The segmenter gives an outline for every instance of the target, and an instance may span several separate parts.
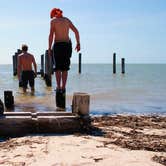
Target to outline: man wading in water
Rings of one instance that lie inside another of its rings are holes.
[[[28,46],[26,45],[22,45],[22,52],[18,57],[18,67],[17,69],[18,79],[22,81],[23,92],[25,93],[27,88],[28,82],[31,88],[31,93],[33,94],[35,89],[34,88],[34,83],[35,85],[34,79],[37,75],[37,67],[34,56],[26,51],[28,51]],[[35,71],[35,72],[32,70],[32,63]]]
[[[68,70],[70,69],[70,60],[72,53],[72,45],[71,41],[69,37],[69,31],[70,29],[74,32],[76,40],[76,48],[77,52],[80,51],[80,40],[79,33],[77,29],[69,19],[65,17],[63,17],[62,12],[60,9],[55,8],[51,10],[50,15],[51,18],[50,27],[49,41],[48,54],[51,55],[52,44],[53,42],[53,57],[55,65],[55,74],[57,86],[57,90],[61,90],[61,91],[65,92],[67,78],[68,74]]]

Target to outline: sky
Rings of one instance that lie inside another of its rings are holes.
[[[42,54],[44,54],[46,49],[48,49],[48,38],[50,26],[50,10],[55,7],[63,10],[63,15],[69,18],[77,28],[79,30],[81,47],[82,59],[82,63],[112,63],[112,58],[114,51],[117,55],[117,63],[121,63],[121,58],[125,58],[125,63],[166,63],[166,0],[30,0],[26,1],[20,0],[0,0],[0,64],[12,64],[12,57],[22,44],[27,44],[29,47],[29,52],[35,56],[37,63],[40,63],[40,58]],[[78,63],[78,54],[74,49],[76,43],[74,33],[70,30],[70,35],[73,45],[73,52],[71,62],[74,63]]]

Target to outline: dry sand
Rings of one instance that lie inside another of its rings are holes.
[[[166,117],[161,117],[153,116],[155,117],[139,116],[122,116],[118,116],[102,117],[96,117],[92,119],[92,126],[85,134],[76,133],[72,135],[44,135],[28,136],[16,138],[12,138],[5,141],[0,142],[0,166],[72,166],[77,166],[82,165],[89,166],[93,165],[98,166],[159,166],[166,165],[166,131],[165,129],[166,125],[165,123]]]

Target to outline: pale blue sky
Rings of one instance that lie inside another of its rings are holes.
[[[0,0],[0,64],[12,64],[12,56],[22,43],[25,43],[29,45],[29,52],[34,54],[38,63],[40,63],[40,55],[44,53],[48,46],[48,37],[50,22],[49,14],[51,9],[55,7],[61,8],[63,11],[65,16],[71,19],[80,32],[83,63],[112,63],[112,56],[113,52],[117,52],[117,61],[119,62],[122,57],[126,58],[126,63],[166,63],[166,5],[166,0],[26,0],[28,1],[20,0]],[[72,63],[77,63],[78,59],[78,54],[73,50]],[[71,32],[71,38],[73,42],[73,48],[75,47],[75,41],[74,34]]]

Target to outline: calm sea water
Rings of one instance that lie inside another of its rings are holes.
[[[121,75],[120,64],[117,68],[117,74],[112,74],[112,64],[84,64],[82,67],[82,74],[78,74],[78,65],[73,64],[69,73],[67,85],[67,101],[66,108],[67,106],[67,111],[71,111],[71,105],[72,97],[74,92],[85,92],[90,94],[90,113],[94,114],[155,114],[166,115],[166,79],[165,74],[166,68],[166,64],[126,64],[126,73]],[[0,65],[0,97],[3,102],[4,94],[4,90],[12,90],[15,100],[15,106],[14,111],[28,111],[26,110],[35,111],[55,111],[55,95],[54,90],[56,86],[55,81],[54,74],[52,82],[53,83],[52,87],[47,88],[44,81],[39,75],[36,79],[36,84],[35,85],[36,91],[34,96],[28,95],[24,95],[21,93],[21,89],[19,89],[17,77],[13,77],[13,72],[12,65]],[[41,70],[39,66],[38,71]]]

